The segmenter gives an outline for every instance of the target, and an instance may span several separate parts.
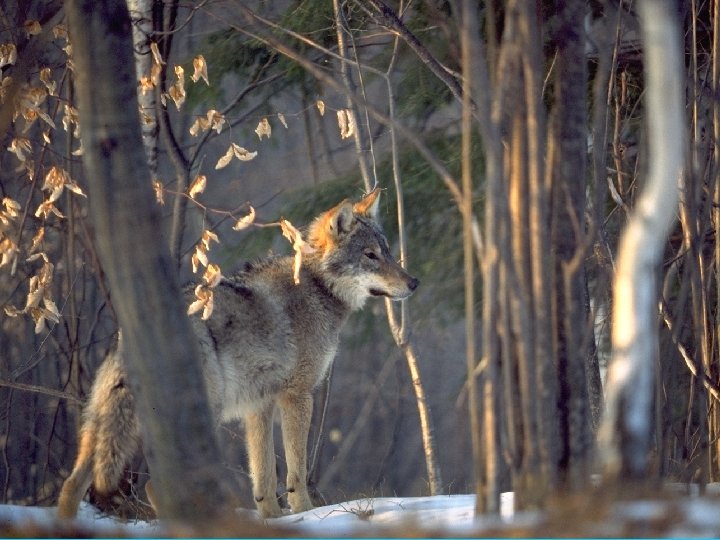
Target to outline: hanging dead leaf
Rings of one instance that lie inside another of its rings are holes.
[[[55,96],[56,94],[57,83],[52,78],[52,72],[49,66],[41,69],[39,76],[40,79],[48,90],[49,95]]]
[[[17,51],[16,47],[14,43],[5,43],[0,45],[0,68],[1,68],[7,65],[13,65],[17,60]]]
[[[228,165],[232,159],[234,157],[241,161],[249,161],[253,159],[257,156],[257,152],[251,152],[240,146],[232,142],[228,150],[218,161],[214,169],[221,169]]]
[[[160,65],[164,65],[165,63],[163,60],[159,50],[157,42],[151,42],[150,44],[150,48],[153,58],[155,64]]]
[[[270,138],[272,130],[271,126],[267,118],[262,118],[256,127],[255,131],[258,136],[261,141],[264,136]]]
[[[200,266],[201,265],[206,267],[208,263],[208,260],[206,252],[206,248],[201,244],[197,244],[195,247],[195,250],[191,258],[191,262],[193,273],[197,273]]]
[[[4,236],[0,235],[0,268],[8,264],[12,265],[15,261],[17,257],[19,251],[15,242],[8,236]]]
[[[216,130],[216,133],[220,134],[223,127],[225,123],[225,119],[224,115],[217,111],[212,109],[207,112],[207,121],[208,119],[210,129]]]
[[[160,64],[154,63],[151,67],[150,75],[150,79],[153,85],[156,86],[159,84],[161,73],[162,75],[162,68]]]
[[[5,307],[4,305],[4,310],[5,314],[9,317],[14,318],[22,314],[22,311],[11,305],[6,305]]]
[[[207,129],[208,125],[206,118],[202,117],[197,117],[189,129],[189,133],[193,136],[197,136],[201,131],[205,131]]]
[[[43,185],[41,189],[45,191],[49,192],[49,202],[56,202],[62,193],[63,189],[67,189],[76,194],[82,196],[86,196],[80,187],[73,181],[65,170],[57,166],[53,166],[48,172],[45,177]]]
[[[321,116],[324,116],[325,112],[325,105],[324,101],[320,100],[317,100],[316,105],[318,109]]]
[[[29,37],[35,35],[41,34],[42,28],[40,22],[36,20],[28,20],[23,24],[23,28]]]
[[[296,285],[300,283],[300,274],[302,263],[302,258],[304,254],[309,254],[315,252],[314,248],[305,242],[300,231],[293,226],[290,222],[282,218],[280,222],[282,233],[292,244],[293,249],[295,253],[293,271],[293,280]]]
[[[27,159],[27,155],[29,155],[32,151],[31,143],[29,139],[21,137],[12,139],[10,145],[7,149],[12,153],[14,153],[19,160],[23,162]]]
[[[42,225],[34,235],[31,243],[30,252],[31,253],[33,252],[41,246],[44,239],[45,229]]]
[[[64,108],[64,112],[62,122],[65,131],[68,132],[71,125],[75,126],[73,133],[73,138],[80,138],[80,130],[79,115],[77,109],[65,103]]]
[[[233,153],[236,158],[241,161],[249,161],[253,159],[257,156],[257,151],[253,152],[248,151],[244,148],[232,143]]]
[[[212,263],[206,267],[205,272],[203,276],[203,280],[207,287],[212,289],[218,285],[222,279],[222,274],[219,265]]]
[[[18,217],[21,209],[21,205],[9,197],[4,197],[2,200],[2,205],[4,210],[4,214],[9,217],[12,218]]]
[[[68,35],[67,30],[65,26],[61,24],[57,24],[59,25],[54,26],[52,30],[55,39],[67,39]]]
[[[233,230],[239,231],[244,229],[250,226],[254,222],[256,213],[254,208],[251,205],[250,208],[249,214],[238,220],[236,224],[233,226]]]
[[[156,202],[161,205],[165,205],[164,196],[164,188],[162,184],[159,180],[154,180],[152,183],[156,198]]]
[[[189,131],[191,135],[196,136],[201,132],[203,132],[209,129],[214,129],[219,135],[225,123],[225,117],[221,113],[213,109],[209,109],[205,117],[197,117],[190,128]]]
[[[206,250],[210,250],[210,243],[214,241],[219,244],[220,243],[219,238],[215,232],[205,229],[202,234],[201,241]]]
[[[55,207],[53,202],[49,200],[44,200],[38,207],[34,214],[35,217],[41,217],[46,220],[47,220],[50,214],[53,214],[62,220],[65,216]]]
[[[338,123],[340,130],[341,139],[345,139],[353,136],[355,131],[355,119],[352,109],[343,109],[337,111],[337,115]]]
[[[193,82],[197,82],[201,77],[206,83],[209,87],[209,83],[207,71],[207,65],[203,56],[198,54],[193,60],[193,64],[194,72],[192,76]]]
[[[172,99],[176,106],[177,110],[180,110],[185,101],[186,95],[184,88],[177,83],[168,89],[167,95]]]
[[[179,65],[174,68],[176,76],[176,81],[168,90],[167,94],[175,103],[177,110],[180,110],[186,99],[186,93],[184,87],[185,82],[184,75],[184,69]]]
[[[192,315],[203,309],[202,320],[206,320],[212,315],[214,301],[213,298],[213,291],[209,289],[206,285],[200,284],[195,289],[195,300],[190,305],[187,312],[188,315]]]
[[[195,199],[196,196],[201,193],[205,190],[206,184],[207,179],[205,175],[198,175],[193,181],[190,186],[188,192],[190,198]]]
[[[288,129],[288,125],[284,116],[282,113],[278,113],[277,116],[282,125],[287,129]]]
[[[40,284],[40,278],[36,275],[30,278],[29,285],[29,289],[28,294],[26,298],[26,304],[24,310],[26,312],[33,308],[38,307],[43,297],[44,292],[44,288]]]
[[[153,80],[152,76],[142,76],[139,80],[138,84],[141,95],[145,95],[147,92],[152,91],[155,86],[155,82]]]
[[[227,151],[218,161],[215,167],[216,170],[221,169],[227,166],[231,161],[234,155],[232,146],[230,146]]]

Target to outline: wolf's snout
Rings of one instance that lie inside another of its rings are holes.
[[[412,277],[408,282],[408,287],[411,291],[415,291],[419,284],[420,283],[418,279],[414,277]]]

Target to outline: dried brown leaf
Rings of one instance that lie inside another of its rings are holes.
[[[206,268],[205,272],[203,276],[203,280],[207,287],[212,289],[218,285],[222,279],[222,274],[219,265],[210,262]]]
[[[236,224],[233,226],[233,230],[239,231],[244,229],[250,226],[254,222],[256,214],[255,209],[251,205],[250,208],[249,214],[238,220]]]
[[[150,48],[153,58],[155,64],[160,65],[164,65],[165,63],[163,60],[158,47],[157,42],[151,42],[150,44]]]
[[[26,160],[28,155],[32,153],[32,149],[30,140],[26,138],[21,137],[12,139],[10,145],[8,149],[10,152],[15,154],[18,159],[22,162]]]
[[[215,167],[216,170],[221,169],[227,166],[231,161],[234,155],[234,152],[232,146],[230,146],[227,151],[218,161]]]
[[[30,36],[37,35],[41,33],[42,29],[40,22],[36,20],[28,20],[23,24],[23,28],[29,37]]]
[[[206,229],[202,233],[201,242],[207,251],[210,249],[210,243],[214,241],[219,244],[220,243],[219,238],[216,233],[210,230]]]
[[[343,109],[337,111],[338,127],[339,125],[340,131],[341,139],[345,139],[353,136],[355,132],[355,118],[352,109]]]
[[[295,253],[293,271],[293,278],[296,285],[300,283],[300,274],[302,263],[302,258],[303,254],[308,254],[314,252],[314,248],[305,242],[300,231],[293,226],[290,222],[282,218],[280,222],[282,233],[292,244]]]
[[[205,81],[208,86],[210,85],[208,77],[206,61],[202,55],[197,55],[193,60],[193,64],[194,72],[192,76],[193,82],[197,82],[201,78]]]
[[[231,147],[236,158],[241,161],[249,161],[253,159],[257,156],[257,151],[251,152],[240,146],[234,143],[232,143]]]
[[[16,47],[14,43],[5,43],[0,45],[0,68],[1,68],[7,65],[13,65],[17,60],[17,51]]]
[[[256,127],[255,131],[258,136],[261,141],[264,136],[270,138],[272,130],[271,126],[267,118],[262,118]]]
[[[8,217],[13,218],[18,216],[21,209],[21,205],[9,197],[4,197],[2,200],[2,204],[5,213]]]
[[[158,180],[154,180],[152,183],[156,198],[156,202],[161,205],[165,205],[164,196],[164,188],[162,183]]]
[[[44,239],[45,232],[45,228],[41,226],[37,231],[33,237],[31,244],[30,251],[32,253],[41,246]]]
[[[49,66],[41,69],[39,76],[40,79],[46,87],[49,94],[55,97],[56,93],[57,83],[52,78],[52,72]]]
[[[190,198],[194,199],[197,195],[202,193],[206,189],[207,179],[205,175],[198,175],[193,181],[190,186],[188,192]]]

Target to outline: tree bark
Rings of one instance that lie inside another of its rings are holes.
[[[674,221],[678,198],[678,183],[685,161],[686,138],[683,117],[683,89],[678,74],[683,71],[681,42],[674,2],[667,0],[644,0],[638,3],[645,54],[646,88],[650,167],[647,182],[621,237],[613,292],[614,314],[612,325],[612,357],[608,374],[606,411],[599,432],[599,455],[607,477],[622,475],[626,478],[642,479],[646,473],[651,442],[652,399],[654,383],[654,370],[657,354],[657,300],[656,275],[669,229]]]
[[[556,99],[551,130],[551,144],[555,151],[548,159],[553,176],[552,241],[556,253],[555,270],[555,293],[553,297],[556,304],[557,324],[558,407],[562,446],[559,461],[561,480],[571,489],[583,488],[588,477],[587,461],[592,445],[592,435],[586,369],[588,351],[582,346],[590,342],[583,337],[587,333],[589,312],[585,291],[585,260],[588,245],[585,220],[587,164],[587,67],[583,23],[587,7],[585,0],[563,0],[557,4],[557,59],[555,69],[555,89]]]
[[[219,470],[220,455],[213,431],[213,423],[204,390],[197,349],[166,242],[162,241],[159,215],[155,207],[149,172],[140,129],[130,21],[124,0],[67,0],[66,7],[74,57],[78,108],[82,124],[82,140],[91,216],[101,261],[112,293],[113,302],[126,342],[129,381],[137,397],[138,412],[143,421],[145,453],[152,471],[159,514],[164,518],[195,522],[207,519],[218,512],[224,499],[226,482]]]

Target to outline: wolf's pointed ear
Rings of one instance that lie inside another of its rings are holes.
[[[350,202],[344,201],[333,209],[331,211],[330,218],[327,224],[329,233],[336,237],[339,237],[349,232],[353,226],[355,218],[353,214],[353,207]]]
[[[377,187],[366,195],[358,202],[353,205],[353,210],[356,214],[374,218],[377,214],[377,210],[379,202],[379,196],[382,189]]]

